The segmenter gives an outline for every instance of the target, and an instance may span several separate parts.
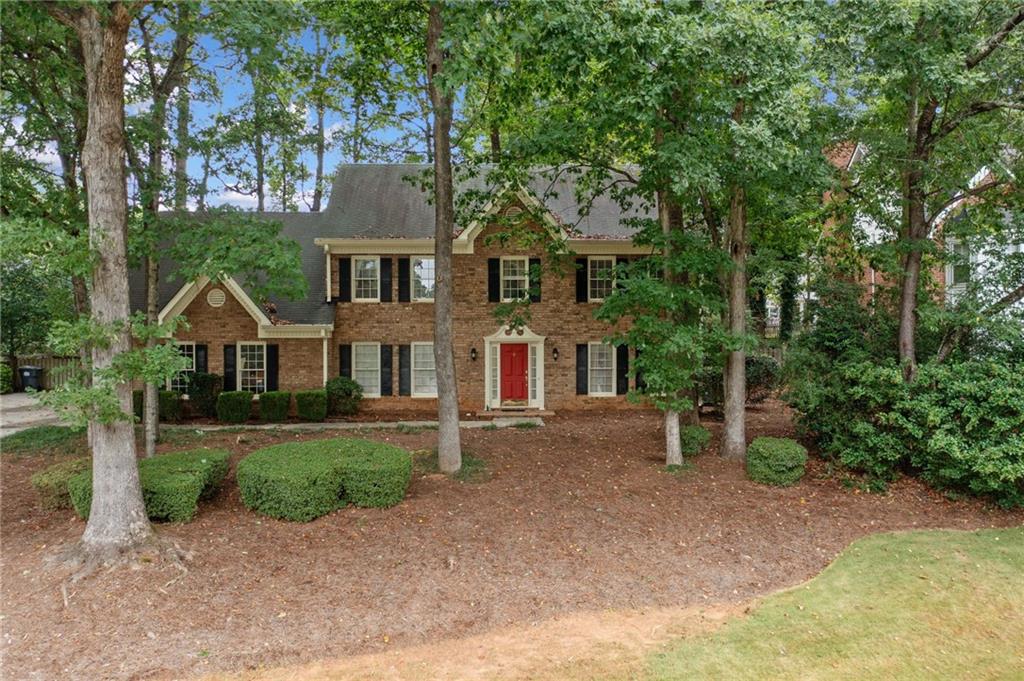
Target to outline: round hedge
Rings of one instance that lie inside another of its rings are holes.
[[[412,473],[412,457],[407,451],[382,443],[358,439],[338,438],[334,439],[282,444],[257,450],[240,461],[237,468],[237,478],[243,503],[250,509],[272,517],[298,521],[309,521],[350,503],[363,507],[388,507],[399,503],[404,497]]]
[[[747,451],[746,466],[748,475],[751,480],[764,484],[779,486],[788,486],[794,484],[802,478],[806,470],[807,452],[805,448],[795,441],[787,438],[759,437],[754,439]]]

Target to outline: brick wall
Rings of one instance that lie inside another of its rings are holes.
[[[632,408],[625,396],[595,397],[576,395],[575,344],[601,341],[610,331],[609,325],[593,318],[597,303],[576,303],[575,275],[571,265],[562,276],[550,271],[541,246],[518,248],[511,244],[487,244],[487,236],[498,229],[492,225],[476,237],[474,255],[454,255],[455,299],[454,329],[456,370],[461,408],[466,411],[482,409],[485,403],[485,337],[494,334],[501,327],[494,315],[496,304],[488,302],[487,259],[504,255],[524,255],[541,258],[544,265],[541,287],[541,302],[531,304],[528,327],[536,334],[545,337],[543,352],[545,395],[545,407],[551,409]],[[339,345],[357,342],[374,342],[397,345],[432,341],[433,303],[352,303],[336,303],[335,333],[330,351],[329,372],[332,377],[339,374]],[[434,409],[435,400],[395,396],[364,400],[367,409]],[[398,301],[397,255],[393,258],[392,300]],[[398,347],[393,350],[392,368],[396,396],[398,383]],[[334,294],[338,292],[337,256],[332,261],[332,279]],[[470,360],[471,348],[477,349],[477,361]],[[559,352],[559,360],[552,359],[555,347]]]

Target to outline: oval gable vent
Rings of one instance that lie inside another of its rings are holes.
[[[206,298],[209,305],[215,308],[221,307],[225,302],[225,295],[224,291],[218,288],[214,288],[209,291]]]
[[[520,215],[523,213],[523,209],[518,205],[513,204],[504,209],[503,214],[506,217],[515,217]]]

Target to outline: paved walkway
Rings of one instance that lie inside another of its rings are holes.
[[[46,425],[57,425],[61,423],[59,419],[53,411],[39,403],[36,397],[30,393],[19,392],[4,395],[0,395],[0,438],[30,427]]]
[[[383,429],[429,429],[436,428],[439,423],[435,420],[419,420],[421,421],[340,422],[261,423],[257,424],[223,425],[161,424],[161,429],[175,429],[211,432],[226,430],[280,430],[303,431]],[[484,420],[460,420],[460,428],[507,428],[511,427],[528,428],[543,426],[544,422],[540,417],[501,417]]]

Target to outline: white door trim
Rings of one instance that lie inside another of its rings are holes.
[[[501,407],[500,385],[500,344],[527,344],[528,364],[528,398],[527,408],[544,410],[545,388],[544,379],[545,337],[536,334],[526,326],[515,332],[506,326],[499,329],[493,334],[484,338],[484,399],[485,409],[497,409]],[[536,396],[531,384],[535,373],[536,379]]]

